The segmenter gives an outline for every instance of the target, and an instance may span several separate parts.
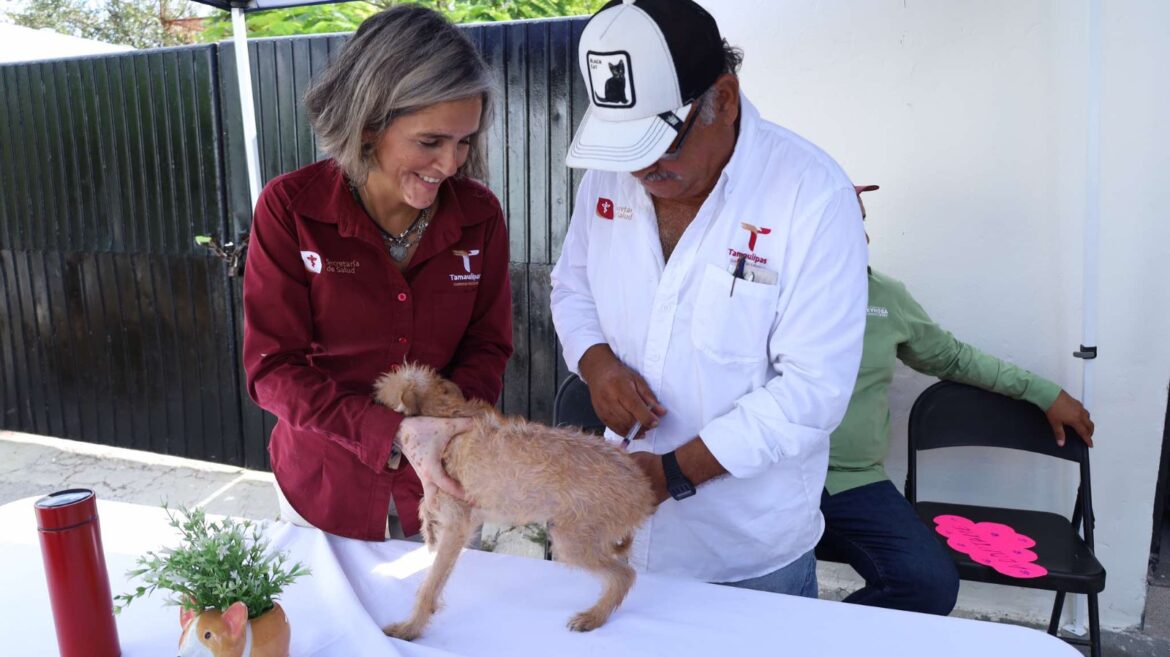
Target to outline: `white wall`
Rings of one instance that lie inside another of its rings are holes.
[[[879,183],[883,188],[866,196],[872,265],[903,280],[932,315],[962,339],[1059,382],[1077,397],[1081,389],[1081,362],[1070,356],[1081,340],[1082,226],[1085,204],[1087,0],[702,0],[729,39],[746,51],[742,85],[766,117],[798,132],[830,152],[858,183]],[[1135,627],[1141,623],[1154,493],[1170,369],[1170,212],[1156,204],[1170,185],[1170,37],[1170,4],[1161,0],[1104,1],[1099,324],[1093,416],[1097,424],[1097,446],[1092,452],[1098,552],[1109,573],[1102,601],[1102,624],[1107,628]],[[1024,458],[977,459],[968,452],[923,462],[943,475],[921,481],[922,492],[995,504],[1026,499],[1050,510],[1071,511],[1074,473]],[[992,614],[1046,621],[1050,596],[964,583],[959,606]],[[930,380],[905,370],[896,377],[892,398],[895,423],[889,470],[900,487],[905,471],[905,421],[911,402]]]

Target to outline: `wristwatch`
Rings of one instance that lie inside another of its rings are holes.
[[[662,455],[662,461],[668,493],[676,500],[682,500],[695,495],[696,489],[692,482],[683,474],[679,466],[675,452],[671,451]]]

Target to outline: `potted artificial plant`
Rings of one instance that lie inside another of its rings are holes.
[[[260,528],[249,521],[232,520],[208,521],[204,511],[181,508],[178,516],[167,509],[170,525],[179,530],[182,540],[178,547],[149,552],[138,558],[137,567],[127,573],[132,578],[141,578],[146,584],[127,594],[115,596],[115,612],[119,612],[135,599],[161,589],[172,592],[166,603],[181,606],[180,619],[182,630],[179,654],[233,657],[250,653],[253,657],[288,657],[290,632],[287,618],[276,600],[286,586],[309,571],[299,563],[288,565],[285,553],[268,555],[268,542],[261,537]]]

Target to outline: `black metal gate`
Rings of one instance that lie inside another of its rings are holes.
[[[242,335],[241,282],[192,240],[196,234],[212,234],[229,242],[246,233],[251,221],[233,47],[221,44],[0,67],[0,427],[10,429],[267,469],[265,445],[274,420],[247,399],[239,357]],[[577,180],[562,161],[586,101],[576,69],[576,47],[583,19],[477,25],[465,28],[497,72],[501,98],[489,140],[490,184],[509,217],[516,353],[508,367],[502,404],[505,412],[549,421],[556,384],[565,373],[548,308],[549,274],[567,227]],[[262,173],[265,180],[316,160],[316,147],[300,101],[311,79],[345,40],[343,35],[256,40],[250,43]]]
[[[192,234],[221,231],[226,217],[223,195],[223,156],[219,138],[218,66],[213,46],[0,67],[0,323],[0,356],[3,360],[3,427],[12,429],[232,463],[241,463],[238,384],[232,366],[236,347],[230,317],[232,300],[222,268],[192,246]]]

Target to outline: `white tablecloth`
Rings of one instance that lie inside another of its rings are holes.
[[[291,622],[293,657],[438,656],[447,655],[570,656],[719,655],[824,655],[988,657],[997,655],[1074,656],[1080,653],[1064,643],[1039,631],[1009,625],[900,612],[744,590],[642,574],[626,601],[602,628],[583,634],[568,631],[564,625],[572,614],[591,605],[601,589],[592,575],[550,562],[468,550],[457,565],[444,594],[445,604],[422,637],[413,644],[384,637],[379,626],[405,617],[431,558],[423,546],[408,542],[364,543],[276,522],[266,529],[273,546],[310,566],[314,574],[289,587],[281,601]],[[56,654],[56,644],[32,506],[34,497],[0,506],[0,654],[27,657]],[[138,554],[176,541],[161,509],[99,500],[104,545],[113,593],[132,590],[125,574]],[[179,631],[177,608],[162,605],[162,594],[135,601],[117,620],[124,657],[174,655]]]

